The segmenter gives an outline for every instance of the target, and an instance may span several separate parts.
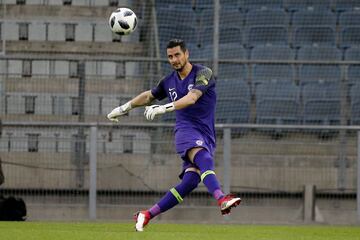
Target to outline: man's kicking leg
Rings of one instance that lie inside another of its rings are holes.
[[[239,205],[242,199],[231,194],[227,195],[224,194],[221,189],[220,184],[215,174],[214,169],[214,162],[213,158],[207,150],[203,148],[194,148],[189,151],[189,158],[200,170],[201,180],[207,188],[208,190],[214,197],[218,202],[222,214],[224,215],[230,213],[231,208],[235,207]]]
[[[182,179],[181,183],[167,192],[160,201],[149,209],[144,211],[137,212],[134,216],[136,223],[135,227],[137,231],[143,231],[144,227],[148,224],[150,220],[161,213],[166,211],[172,208],[183,201],[183,198],[197,187],[200,181],[200,177],[197,169],[193,168],[186,169]]]

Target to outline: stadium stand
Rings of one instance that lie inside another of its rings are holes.
[[[354,125],[360,125],[360,94],[359,96],[360,90],[360,83],[357,83],[351,87],[350,95],[351,103],[351,124]]]
[[[283,0],[274,0],[270,1],[264,0],[243,0],[242,6],[242,10],[245,12],[255,9],[267,9],[282,8],[283,4]]]
[[[360,3],[359,1],[349,0],[334,0],[333,4],[335,5],[333,7],[336,12],[350,11],[355,10],[359,10],[360,8]]]

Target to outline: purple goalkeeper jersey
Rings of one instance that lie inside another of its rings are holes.
[[[166,97],[172,102],[178,100],[186,95],[192,89],[199,89],[203,94],[194,105],[189,106],[180,110],[176,110],[176,118],[175,133],[181,132],[181,136],[193,136],[194,139],[198,138],[212,145],[211,148],[215,148],[215,133],[214,120],[216,100],[215,84],[215,80],[210,69],[204,66],[196,64],[192,64],[192,69],[188,76],[182,80],[180,78],[176,70],[174,71],[160,81],[158,85],[151,90],[152,95],[160,101]],[[176,137],[176,145],[182,144],[179,141],[186,141],[186,139],[178,140]],[[211,152],[215,149],[207,149]]]

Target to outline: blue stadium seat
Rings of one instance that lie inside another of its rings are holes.
[[[352,125],[360,125],[360,87],[360,83],[357,83],[351,87],[350,93],[351,105],[351,120],[350,120]]]
[[[308,45],[320,46],[321,45],[335,46],[335,30],[333,27],[317,26],[308,26],[304,27],[296,27],[293,34],[293,38],[292,43],[293,47],[300,47]]]
[[[274,79],[278,80],[291,82],[294,78],[294,68],[289,64],[253,64],[252,83],[256,85],[260,83],[267,82]],[[287,46],[283,45],[284,46],[268,46],[255,46],[251,51],[250,59],[255,60],[295,60],[295,54],[293,50]]]
[[[301,10],[297,12],[295,12],[293,16],[292,23],[295,26],[307,26],[311,25],[322,26],[330,26],[335,27],[336,23],[336,15],[328,9],[307,9],[305,10]]]
[[[286,81],[268,81],[270,82],[263,83],[256,86],[256,123],[263,124],[298,124],[301,122],[300,111],[300,92],[299,87],[292,82]]]
[[[340,123],[340,82],[316,81],[307,83],[303,87],[304,115],[304,124],[310,124],[331,125]]]
[[[243,26],[243,24],[244,18],[242,13],[239,9],[229,8],[221,8],[220,12],[219,21],[220,19],[219,25],[222,26],[232,26],[239,27]],[[214,9],[207,9],[201,12],[200,24],[201,26],[202,27],[212,26],[214,23]]]
[[[179,38],[183,39],[187,43],[192,44],[196,44],[198,41],[198,32],[195,27],[190,26],[192,25],[172,24],[168,24],[164,25],[159,25],[158,28],[160,44],[166,44],[170,39],[175,38]]]
[[[242,9],[245,12],[255,9],[263,9],[267,8],[268,9],[279,9],[283,7],[283,0],[270,0],[272,1],[266,0],[243,0]]]
[[[219,33],[219,42],[220,44],[229,43],[241,43],[242,41],[242,34],[241,27],[231,26],[220,26]],[[213,27],[207,27],[202,29],[200,36],[201,37],[200,42],[200,46],[208,45],[213,44]]]
[[[329,0],[284,0],[284,6],[286,10],[291,11],[297,11],[305,9],[330,9],[331,7],[331,1]]]
[[[335,81],[339,82],[341,78],[341,71],[339,65],[331,65],[309,64],[304,64],[299,67],[299,78],[302,85],[308,82],[321,80],[324,81]],[[334,47],[321,46],[319,47],[310,46],[306,46],[299,49],[298,56],[298,60],[305,60],[314,61],[318,60],[331,61],[337,61],[341,60],[342,56],[340,50]]]
[[[341,30],[340,37],[340,47],[346,48],[350,47],[359,46],[360,44],[360,28],[359,24],[360,18],[360,11],[353,11],[349,12],[344,12],[340,14],[339,21],[339,25]]]
[[[262,83],[267,82],[270,80],[274,80],[288,82],[292,82],[294,78],[294,71],[293,67],[289,64],[258,64],[253,66],[252,83],[255,85]]]
[[[309,10],[300,10],[294,13],[292,22],[294,31],[292,40],[294,47],[299,47],[307,45],[335,45],[335,37],[336,17],[337,16],[327,9],[314,9]]]
[[[274,45],[287,45],[288,43],[288,32],[287,27],[281,26],[259,26],[255,27],[247,27],[245,31],[244,38],[244,43],[247,47],[251,48],[257,45],[265,45],[269,44]]]
[[[279,25],[286,26],[290,23],[290,18],[288,14],[282,9],[255,9],[257,10],[252,10],[247,12],[246,14],[245,23],[247,27],[254,26],[275,25]]]
[[[353,85],[354,84],[359,84],[360,82],[360,65],[355,65],[351,64],[353,65],[349,65],[347,75],[349,84]],[[345,60],[350,61],[360,61],[360,48],[358,47],[354,48],[350,48],[345,51]]]
[[[349,0],[334,0],[334,10],[337,12],[349,11],[356,10],[360,9],[360,3],[359,1]]]
[[[274,46],[270,45],[261,45],[259,46],[255,46],[252,50],[251,48],[250,57],[251,59],[262,60],[294,60],[295,58],[295,53],[289,46],[285,45],[278,45]]]
[[[247,80],[247,69],[245,65],[244,64],[228,63],[219,63],[218,72],[218,76],[216,77],[220,80],[226,79],[231,80]]]
[[[181,19],[189,25],[196,26],[197,24],[196,15],[194,11],[190,8],[191,9],[177,8],[170,9],[168,8],[160,7],[156,9],[157,13],[157,24],[160,25],[166,25],[174,21],[175,20],[181,20]]]
[[[219,53],[219,59],[247,59],[247,53],[245,49],[243,48],[241,44],[237,43],[227,43],[223,44],[219,44],[219,50],[218,55]],[[213,57],[213,46],[212,44],[210,45],[205,45],[202,49],[202,57],[204,58],[208,58],[212,59]]]
[[[304,46],[298,50],[298,59],[301,60],[326,60],[324,61],[341,60],[342,58],[342,54],[340,50],[335,47],[329,46]]]
[[[250,118],[250,90],[248,85],[245,81],[237,80],[217,80],[217,94],[216,117],[216,123],[248,123]]]

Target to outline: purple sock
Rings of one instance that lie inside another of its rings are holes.
[[[214,171],[214,163],[213,159],[207,150],[203,149],[198,152],[197,153],[194,158],[194,162],[200,170],[201,174],[201,179],[208,190],[214,197],[217,200],[224,196],[224,194],[221,189],[219,181],[218,181]]]
[[[189,172],[185,172],[185,173],[181,182],[181,183],[174,188],[170,189],[163,197],[159,202],[149,209],[152,218],[158,215],[163,212],[164,212],[177,205],[177,204],[182,202],[183,198],[197,187],[199,182],[200,182],[200,178],[198,174],[194,172],[190,171]]]

